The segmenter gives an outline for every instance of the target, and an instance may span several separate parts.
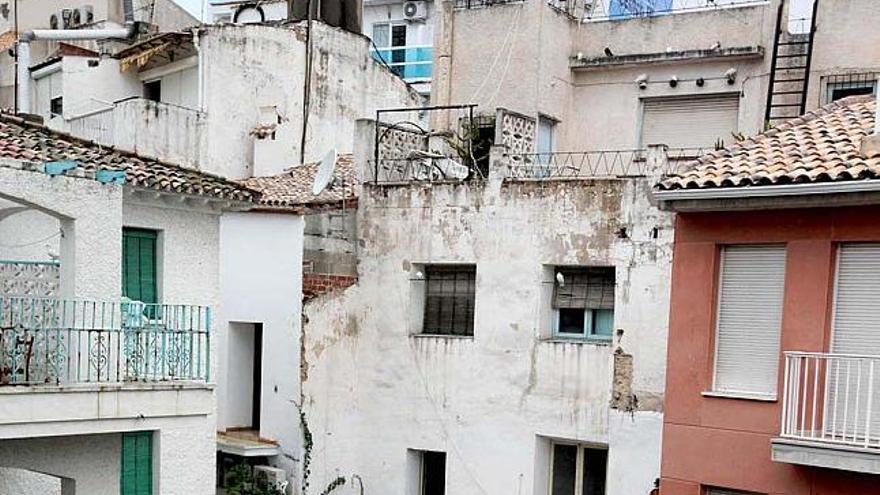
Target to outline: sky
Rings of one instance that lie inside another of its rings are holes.
[[[172,0],[176,3],[185,9],[191,14],[197,18],[201,18],[201,10],[202,4],[201,0]]]

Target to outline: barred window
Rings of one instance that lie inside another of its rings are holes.
[[[554,335],[561,337],[611,339],[614,317],[615,279],[615,269],[611,267],[567,267],[557,269],[553,296],[554,326]]]
[[[452,265],[438,266],[425,266],[426,283],[423,328],[422,334],[472,336],[474,332],[474,318],[475,284],[476,267],[472,265]]]

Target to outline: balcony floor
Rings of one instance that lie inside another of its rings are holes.
[[[863,473],[880,474],[880,449],[867,449],[858,447],[818,441],[810,441],[785,438],[775,438],[772,442],[772,460],[778,462],[850,471]]]

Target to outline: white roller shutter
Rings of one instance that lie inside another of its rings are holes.
[[[733,143],[732,133],[738,130],[739,95],[719,95],[675,98],[647,99],[643,100],[643,115],[641,143],[643,147],[654,144],[665,144],[672,148],[712,148],[720,138],[725,144]]]
[[[717,324],[714,388],[716,392],[754,395],[771,397],[776,395],[780,344],[780,331],[783,299],[786,250],[784,245],[726,246],[722,251]]]
[[[834,316],[831,352],[835,354],[880,355],[880,244],[842,244],[838,251],[837,277],[833,312]],[[827,366],[829,421],[826,425],[826,433],[839,435],[854,432],[858,436],[864,435],[866,426],[870,422],[871,438],[880,439],[880,413],[873,411],[871,419],[866,417],[870,393],[874,404],[880,403],[880,386],[875,385],[872,391],[867,386],[871,363],[866,360],[847,359],[843,360],[831,360]]]

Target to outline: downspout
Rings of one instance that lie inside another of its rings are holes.
[[[30,50],[30,43],[35,40],[58,41],[115,39],[130,39],[136,34],[136,26],[134,19],[132,0],[122,0],[125,22],[122,28],[84,30],[70,29],[63,29],[57,30],[45,29],[31,30],[21,33],[18,42],[18,63],[17,72],[19,84],[18,91],[18,112],[23,113],[30,113],[31,106],[30,95],[30,67],[31,63]]]

